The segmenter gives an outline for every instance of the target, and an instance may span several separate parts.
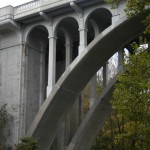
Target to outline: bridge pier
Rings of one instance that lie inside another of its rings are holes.
[[[50,37],[49,38],[49,59],[48,63],[49,61],[48,76],[48,81],[47,92],[47,96],[49,95],[52,90],[52,89],[55,84],[56,80],[56,45],[57,37],[52,36]]]

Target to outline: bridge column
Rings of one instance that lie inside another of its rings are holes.
[[[91,107],[94,103],[95,103],[97,95],[96,91],[97,85],[97,74],[95,74],[90,82],[90,87],[91,85],[90,90],[90,109]],[[96,22],[94,21],[96,20],[91,19],[89,20],[93,27],[95,36],[94,38],[96,38],[100,33],[99,28]]]
[[[90,95],[90,107],[95,103],[97,94],[96,94],[97,80],[97,75],[95,74],[90,83],[91,88],[89,89],[91,90]]]
[[[79,32],[80,36],[79,39],[80,37],[79,42],[79,54],[83,51],[81,50],[85,50],[84,49],[87,45],[87,31],[89,31],[85,28],[79,28]]]
[[[124,58],[123,54],[123,50],[122,49],[118,51],[118,72],[122,67],[122,63]]]
[[[108,62],[106,62],[103,66],[103,88],[105,88],[107,86],[108,82]]]
[[[45,98],[46,94],[46,87],[48,85],[45,85],[45,73],[46,69],[45,64],[46,59],[44,58],[46,58],[46,54],[44,50],[44,46],[42,45],[41,44],[41,48],[40,63],[40,72],[39,70],[40,74],[40,79],[39,94],[39,109],[40,107],[43,103],[46,97]],[[43,92],[44,90],[45,92]]]
[[[87,31],[89,31],[85,28],[84,27],[84,22],[83,24],[84,20],[81,16],[80,20],[79,35],[79,42],[78,55],[80,55],[80,54],[84,49],[87,45]],[[80,106],[79,110],[80,122],[82,121],[83,117],[83,99],[84,91],[82,91],[81,95],[79,97],[79,108]]]
[[[112,20],[112,24],[113,24],[120,19],[120,14],[118,14],[118,10],[116,9],[114,9],[113,12]]]
[[[56,70],[56,42],[57,38],[55,36],[51,36],[50,38],[49,36],[49,55],[48,70],[48,81],[47,92],[47,96],[49,95],[52,89],[55,84]]]
[[[70,3],[70,5],[77,14],[78,15],[80,19],[79,24],[79,35],[80,33],[79,39],[80,37],[79,42],[79,49],[78,54],[80,54],[83,49],[84,51],[84,49],[87,45],[87,30],[84,25],[84,17],[83,13],[84,15],[82,8],[79,7],[75,2],[75,0],[72,0]]]
[[[67,43],[65,44],[66,50],[66,70],[69,65],[70,65],[72,58],[71,59],[72,53],[72,45]]]

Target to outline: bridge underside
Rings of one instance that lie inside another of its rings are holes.
[[[103,64],[105,62],[119,49],[123,47],[123,46],[143,32],[144,27],[141,21],[145,16],[138,16],[131,19],[122,18],[115,24],[114,24],[108,28],[93,40],[84,50],[74,61],[67,69],[63,75],[58,81],[54,87],[51,93],[41,107],[30,128],[27,135],[32,135],[39,138],[40,149],[44,150],[48,149],[50,143],[52,143],[59,125],[65,113],[73,104],[78,96],[85,86],[93,76]],[[81,150],[90,148],[91,141],[95,136],[96,133],[90,135],[91,130],[85,130],[87,133],[80,136],[80,143],[78,140],[73,142],[75,149]],[[90,136],[90,140],[86,140],[88,139],[87,132]],[[109,40],[109,45],[108,43]]]

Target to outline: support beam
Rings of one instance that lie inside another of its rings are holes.
[[[71,4],[70,5],[78,15],[80,17],[79,28],[79,33],[80,37],[79,42],[79,48],[78,53],[80,54],[83,49],[84,51],[84,49],[87,45],[87,29],[85,28],[83,14],[83,10],[73,1],[69,3]]]
[[[72,50],[72,46],[70,42],[70,44],[68,43],[65,44],[66,50],[66,65],[65,63],[66,66],[66,70],[69,65],[70,65],[71,61]]]
[[[78,15],[81,19],[83,16],[83,11],[76,3],[72,1],[71,3],[70,1],[70,5]]]
[[[92,106],[96,101],[97,93],[96,94],[97,82],[97,75],[96,73],[90,82],[90,109]]]
[[[107,86],[108,82],[108,62],[106,62],[103,66],[103,88],[105,88]]]
[[[53,86],[55,85],[56,79],[56,43],[57,37],[51,36],[53,37],[49,37],[49,58],[48,73],[48,81],[47,92],[47,96],[49,95],[52,90]]]
[[[87,31],[89,31],[85,28],[79,28],[79,39],[80,37],[79,42],[79,46],[78,53],[80,54],[84,49],[87,45]],[[82,24],[82,23],[81,22],[81,24]]]
[[[90,91],[91,89],[90,98],[90,109],[92,106],[96,101],[97,93],[96,94],[97,82],[97,74],[95,74],[92,79],[90,83]],[[96,22],[94,21],[96,20],[90,19],[89,21],[93,27],[94,31],[95,38],[99,35],[100,31],[99,32],[99,28]]]
[[[40,13],[39,11],[40,16],[46,21],[48,21],[52,22],[52,18],[50,17],[45,13],[41,11]]]
[[[21,28],[20,24],[15,21],[11,19],[7,19],[0,22],[0,29],[1,27],[5,28],[5,25],[7,28],[7,25],[10,25],[14,27],[14,29],[20,29]],[[12,29],[12,28],[11,27],[11,29]]]

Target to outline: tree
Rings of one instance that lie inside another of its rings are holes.
[[[118,79],[118,83],[116,84],[115,89],[113,96],[112,105],[114,109],[115,112],[125,119],[125,122],[129,122],[130,130],[125,132],[124,136],[132,141],[132,146],[135,147],[140,145],[141,146],[146,146],[150,141],[150,117],[149,119],[150,113],[150,52],[146,50],[145,46],[141,47],[141,46],[135,43],[134,42],[133,46],[136,50],[134,55],[129,55],[127,60],[127,64],[124,64],[125,68],[125,72],[119,75]],[[148,135],[149,133],[149,137],[147,137]]]
[[[2,142],[4,138],[3,131],[6,126],[11,118],[12,118],[11,114],[8,112],[7,108],[7,104],[5,104],[1,106],[0,109],[0,150],[3,150],[4,148],[3,149],[4,145],[3,147],[3,142]]]
[[[126,60],[124,64],[125,71],[118,76],[118,80],[115,86],[115,89],[111,103],[113,108],[113,112],[112,113],[107,120],[103,129],[99,133],[93,146],[93,150],[106,149],[111,150],[115,149],[122,150],[128,149],[135,150],[141,149],[148,150],[150,146],[150,108],[150,53],[144,45],[133,43],[132,46],[134,50],[135,54],[126,56]],[[144,43],[143,38],[139,38],[140,43]]]
[[[133,149],[139,150],[137,149],[149,150],[150,144],[150,85],[150,53],[146,46],[141,46],[147,42],[140,37],[138,44],[135,41],[132,45],[133,50],[135,54],[127,56],[126,63],[124,62],[125,72],[119,75],[117,83],[115,87],[113,98],[111,102],[114,110],[106,122],[103,129],[99,133],[93,146],[93,150],[106,149],[111,150],[115,149],[122,150],[128,149],[135,150]],[[142,14],[150,4],[150,0],[123,0],[128,2],[125,11],[128,17],[132,17],[135,15],[142,15]],[[146,26],[144,33],[146,37],[149,36],[150,30],[150,15],[149,13],[143,22]],[[112,5],[112,9],[118,6],[121,0],[105,0]]]
[[[150,5],[150,1],[148,0],[123,0],[126,1],[127,5],[126,3],[126,7],[125,11],[128,17],[132,17],[138,14],[141,14],[146,11],[146,10]],[[150,15],[149,13],[143,22],[146,26],[146,28],[145,33],[148,34],[150,33]],[[122,0],[105,0],[106,2],[111,4],[112,6],[112,8],[116,8]]]

